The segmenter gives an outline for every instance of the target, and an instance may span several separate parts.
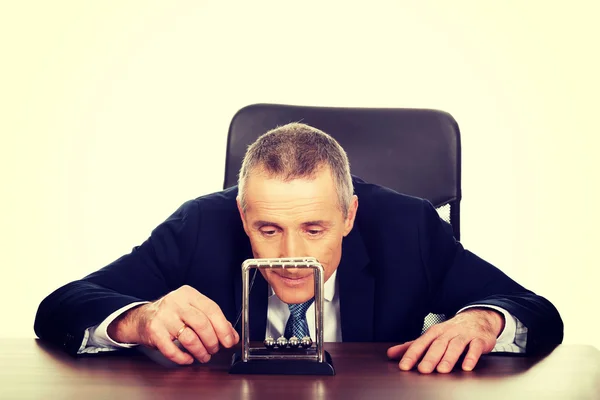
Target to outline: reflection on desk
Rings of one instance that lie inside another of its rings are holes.
[[[59,349],[38,340],[28,339],[0,339],[0,399],[25,398],[125,398],[129,399],[172,398],[178,399],[191,398],[258,399],[283,397],[287,400],[299,398],[319,399],[342,398],[376,399],[380,398],[417,399],[425,398],[448,399],[517,399],[533,397],[540,399],[600,399],[600,351],[591,346],[561,345],[548,354],[534,357],[495,355],[484,355],[473,372],[464,372],[458,369],[449,374],[422,375],[415,371],[400,372],[396,361],[387,361],[386,350],[390,343],[326,343],[325,348],[331,353],[337,376],[277,376],[259,375],[245,376],[228,374],[233,349],[220,351],[208,364],[169,369],[157,364],[138,352],[134,351],[76,358],[67,355]]]

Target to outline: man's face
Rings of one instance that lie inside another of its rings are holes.
[[[249,237],[255,258],[314,257],[324,266],[325,281],[329,279],[338,266],[341,258],[342,240],[352,229],[358,205],[357,196],[353,196],[348,216],[344,216],[338,204],[338,198],[329,168],[321,168],[314,179],[297,179],[286,182],[257,171],[252,172],[246,182],[246,211],[244,215],[238,202],[238,206],[245,230]],[[268,270],[262,269],[261,272],[281,300],[289,304],[305,302],[314,296],[314,278],[312,269],[280,269]]]

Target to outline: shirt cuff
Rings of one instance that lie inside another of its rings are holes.
[[[88,328],[84,333],[84,338],[77,354],[92,353],[96,353],[108,351],[112,351],[124,348],[129,348],[137,346],[137,344],[119,343],[110,338],[107,332],[108,327],[117,317],[136,306],[149,303],[150,302],[133,302],[115,311],[111,314],[103,321],[98,325]]]
[[[497,352],[502,351],[516,353],[525,353],[526,343],[527,328],[515,317],[506,310],[500,307],[492,305],[470,305],[459,310],[456,314],[471,308],[486,308],[495,310],[503,314],[505,321],[505,325],[503,330],[496,340],[496,345],[492,351]],[[517,333],[519,333],[519,337],[517,339]]]

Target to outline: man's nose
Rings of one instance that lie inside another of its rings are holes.
[[[301,257],[305,256],[305,250],[303,240],[297,234],[293,233],[287,233],[284,238],[282,242],[281,254],[280,257]]]

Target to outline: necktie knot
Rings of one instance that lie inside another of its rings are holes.
[[[295,318],[305,318],[307,310],[311,306],[314,301],[314,297],[306,302],[297,304],[289,304],[288,306],[290,311],[290,315]]]

